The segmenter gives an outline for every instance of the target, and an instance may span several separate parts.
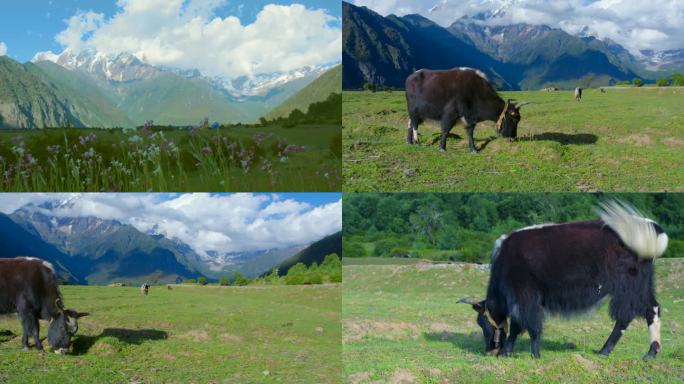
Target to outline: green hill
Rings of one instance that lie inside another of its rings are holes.
[[[39,68],[32,64],[23,65],[5,56],[0,58],[0,128],[32,128],[50,126],[64,126],[68,124],[78,127],[85,126],[82,122],[73,112],[73,107],[55,86],[41,78]]]
[[[310,105],[316,102],[325,101],[331,93],[341,93],[342,75],[342,66],[339,65],[332,68],[294,95],[289,98],[279,106],[266,115],[266,119],[272,119],[280,117],[287,117],[294,109],[298,109],[306,114]]]
[[[36,70],[32,71],[45,82],[52,84],[64,98],[70,101],[73,105],[74,113],[85,126],[110,127],[131,127],[135,124],[116,107],[116,99],[107,94],[88,76],[80,72],[67,70],[59,65],[48,61],[41,61],[30,66]]]
[[[277,267],[280,275],[282,276],[286,275],[288,270],[297,263],[302,263],[309,267],[315,262],[320,265],[328,254],[334,253],[338,255],[342,255],[342,232],[338,232],[313,243],[300,252],[284,261]]]

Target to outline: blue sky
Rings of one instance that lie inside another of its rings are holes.
[[[151,40],[160,36],[163,49],[185,51],[189,57],[197,54],[190,47],[206,45],[214,51],[224,50],[233,57],[246,55],[249,62],[261,63],[265,70],[290,70],[291,68],[278,68],[276,64],[270,65],[260,56],[251,57],[249,51],[230,52],[231,48],[243,42],[242,35],[248,35],[247,31],[231,29],[228,23],[219,27],[210,28],[210,21],[216,17],[226,20],[230,16],[238,17],[242,26],[254,25],[252,29],[262,29],[261,33],[257,33],[255,39],[277,40],[279,31],[294,30],[308,21],[318,23],[317,30],[301,31],[301,40],[313,40],[311,50],[320,52],[337,40],[331,31],[341,34],[341,2],[332,0],[252,0],[248,1],[218,0],[185,0],[181,6],[167,14],[161,9],[151,9],[145,14],[138,18],[125,14],[126,9],[150,0],[36,0],[14,1],[2,0],[2,10],[0,14],[0,41],[6,46],[7,55],[21,62],[30,61],[36,53],[50,51],[59,55],[68,44],[73,48],[93,47],[97,50],[120,51],[135,51],[150,58],[150,64],[170,65],[185,69],[191,60],[176,57],[169,59],[168,53],[146,52],[141,47],[149,47]],[[139,31],[140,20],[149,20],[150,25],[158,25],[184,33],[183,28],[190,28],[189,18],[184,18],[182,13],[193,5],[210,11],[202,14],[205,37],[200,41],[186,41],[176,45],[172,35],[165,39],[163,32],[157,35],[154,30]],[[279,41],[274,45],[285,52],[275,60],[285,57],[295,57],[290,66],[329,64],[323,62],[331,60],[332,55],[301,55],[301,47]],[[281,25],[270,23],[254,24],[258,14],[271,4],[289,7],[299,3],[309,11],[292,17],[274,16]],[[80,23],[68,23],[73,16],[81,17],[89,12],[102,18],[95,30],[83,31]],[[75,44],[57,40],[57,36],[66,29],[83,38]],[[234,68],[219,68],[215,66],[206,68],[191,68],[203,70],[209,75],[236,74]],[[315,10],[322,10],[333,19],[322,22],[315,15]],[[235,41],[218,42],[217,36],[220,32],[235,37]],[[172,8],[175,1],[169,0],[160,7]],[[117,42],[133,42],[127,46],[116,46]],[[118,18],[117,23],[112,23],[113,18]],[[301,56],[297,62],[297,53]],[[96,35],[97,39],[89,39]],[[276,53],[278,49],[270,49]]]
[[[42,212],[55,217],[93,217],[115,220],[131,225],[143,232],[161,234],[169,238],[177,238],[191,246],[195,251],[205,254],[209,251],[226,252],[238,252],[280,248],[310,243],[342,229],[342,193],[248,193],[218,194],[196,193],[192,194],[102,193],[69,194],[55,193],[6,193],[0,196],[0,212],[9,214],[29,203],[37,205],[48,201],[69,202],[58,209]]]

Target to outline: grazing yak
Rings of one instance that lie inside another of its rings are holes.
[[[417,143],[418,139],[417,130],[419,125],[427,119],[439,121],[441,125],[440,150],[445,151],[447,134],[459,120],[464,124],[468,138],[469,149],[473,153],[477,152],[473,139],[473,133],[476,124],[483,121],[495,121],[498,135],[512,139],[517,138],[517,126],[520,119],[519,107],[528,103],[515,103],[511,99],[504,101],[497,93],[482,71],[470,68],[462,67],[446,70],[433,70],[421,69],[408,76],[405,84],[407,104],[409,117],[407,139],[409,144]]]
[[[150,288],[149,284],[145,283],[144,282],[141,286],[140,291],[141,289],[141,294],[145,295],[146,296],[148,295],[149,289]]]
[[[576,101],[580,101],[582,96],[582,88],[578,87],[576,87],[574,93],[575,99]]]
[[[76,333],[78,329],[77,319],[89,313],[79,313],[73,310],[64,308],[52,265],[38,258],[24,257],[10,259],[0,259],[0,314],[18,313],[23,327],[22,346],[25,350],[29,349],[28,339],[32,336],[37,350],[44,350],[39,335],[39,319],[51,320],[48,331],[48,341],[53,351],[59,354],[65,354],[68,350],[72,338]]]
[[[478,302],[461,298],[477,312],[477,322],[482,329],[487,353],[508,356],[512,353],[516,337],[525,329],[530,335],[532,357],[539,357],[543,318],[545,313],[568,315],[587,311],[598,306],[604,297],[611,296],[610,315],[615,321],[614,329],[599,353],[606,356],[610,353],[631,321],[636,317],[645,317],[650,333],[650,345],[644,359],[654,358],[661,348],[660,329],[660,307],[656,299],[653,280],[654,259],[662,255],[667,247],[668,237],[661,227],[625,203],[612,201],[602,204],[599,213],[601,220],[532,226],[502,236],[496,241],[492,256],[491,272],[486,299]]]

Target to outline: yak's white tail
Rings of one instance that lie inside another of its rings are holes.
[[[668,242],[668,237],[666,233],[657,234],[655,222],[645,217],[636,209],[627,203],[620,201],[612,200],[600,203],[600,207],[597,211],[602,220],[612,229],[616,232],[624,244],[629,248],[636,253],[639,258],[646,259],[653,259],[660,256],[665,252]]]

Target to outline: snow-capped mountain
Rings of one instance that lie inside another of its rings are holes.
[[[237,99],[252,97],[260,97],[265,96],[273,90],[284,86],[298,80],[305,79],[313,80],[334,66],[327,66],[307,67],[284,73],[258,74],[251,77],[247,76],[241,76],[233,78],[221,77],[215,77],[209,78],[210,82],[216,87],[224,90]]]
[[[273,90],[284,87],[296,81],[303,80],[307,84],[335,65],[330,65],[306,67],[283,73],[256,74],[252,76],[224,77],[218,76],[206,76],[196,69],[183,69],[161,66],[154,66],[145,62],[145,58],[129,53],[123,53],[110,55],[91,50],[75,52],[68,49],[58,55],[48,52],[42,52],[34,55],[33,62],[50,61],[70,70],[75,70],[87,73],[101,80],[120,83],[138,80],[146,80],[154,78],[163,73],[172,73],[184,78],[205,80],[217,90],[224,92],[239,100],[254,97],[263,97],[269,94]]]
[[[68,49],[59,55],[47,53],[40,53],[35,56],[32,61],[35,62],[47,60],[55,63],[69,70],[77,70],[90,74],[99,79],[115,82],[126,82],[136,80],[142,80],[154,78],[162,72],[155,67],[144,62],[132,54],[128,53],[122,53],[114,55],[108,55],[91,50],[86,50],[79,52],[74,52]]]
[[[637,59],[645,66],[647,70],[656,71],[684,71],[684,49],[677,50],[667,50],[663,51],[645,50],[641,50],[637,56]]]

